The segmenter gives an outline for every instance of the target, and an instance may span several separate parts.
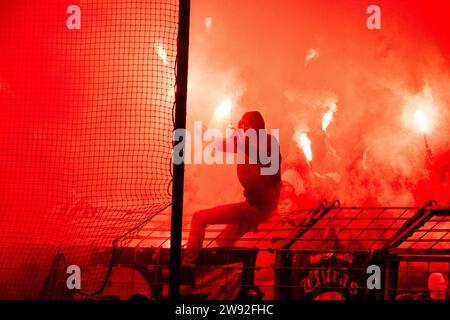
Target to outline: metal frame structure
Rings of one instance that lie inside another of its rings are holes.
[[[173,165],[172,211],[171,215],[170,260],[169,298],[174,300],[178,299],[180,292],[181,249],[182,235],[183,200],[184,184],[184,163]],[[190,18],[190,0],[179,0],[179,16],[177,48],[176,83],[175,104],[176,102],[175,113],[175,122],[174,129],[186,129],[186,114],[188,67],[189,40]],[[184,138],[180,143],[185,144]]]
[[[399,267],[401,262],[445,262],[450,264],[450,207],[439,207],[435,201],[428,201],[416,214],[378,253],[381,256],[379,260],[384,262],[384,290],[383,299],[388,300],[395,299],[395,293],[398,289],[399,275]],[[448,246],[441,248],[433,248],[438,243],[448,244]],[[439,223],[444,223],[449,226],[443,228],[439,226]],[[425,246],[429,248],[417,248],[417,246]],[[433,237],[433,234],[438,234],[439,238]],[[430,226],[426,227],[427,222]],[[404,248],[407,244],[408,248]]]
[[[280,298],[280,289],[283,285],[283,276],[281,271],[288,268],[289,262],[289,256],[296,252],[331,252],[335,249],[331,246],[320,249],[314,248],[313,242],[325,240],[320,238],[317,232],[312,235],[312,230],[321,230],[330,223],[343,223],[344,229],[350,226],[359,219],[366,222],[365,227],[351,229],[358,235],[350,241],[368,242],[368,248],[343,250],[348,253],[367,252],[371,255],[373,263],[378,264],[383,271],[383,291],[370,294],[370,298],[381,299],[393,299],[393,289],[397,288],[399,267],[400,262],[405,260],[441,261],[450,262],[450,227],[439,228],[436,218],[445,223],[450,224],[450,208],[444,207],[439,207],[435,201],[429,201],[422,207],[393,207],[375,208],[353,207],[349,208],[339,207],[339,202],[335,201],[328,206],[326,201],[323,201],[306,220],[301,223],[293,230],[288,238],[280,242],[277,250],[275,269],[274,298]],[[365,238],[365,232],[379,230],[380,235],[374,238]],[[362,214],[369,210],[377,210],[377,214],[371,217],[371,221],[365,218]],[[431,248],[416,248],[413,244],[434,242]],[[387,228],[370,228],[375,223],[379,223],[385,219]],[[388,221],[383,214],[397,211],[397,215]],[[339,214],[346,211],[356,213],[343,219]],[[425,239],[431,233],[439,233],[439,238]],[[444,241],[444,247],[434,248],[440,241]],[[410,248],[401,248],[406,243],[411,243]],[[304,244],[295,250],[294,243]],[[415,239],[411,239],[415,233],[421,233]],[[329,213],[335,213],[325,221]],[[428,222],[432,227],[424,227]],[[335,243],[337,239],[332,239],[331,243]],[[381,247],[380,242],[385,242]]]
[[[208,228],[206,237],[207,241],[199,266],[209,268],[220,268],[228,263],[242,262],[242,283],[239,289],[239,299],[261,299],[263,295],[256,280],[258,271],[262,269],[257,255],[269,253],[274,265],[267,266],[273,276],[273,299],[280,299],[280,289],[283,285],[282,272],[291,268],[288,256],[297,253],[319,253],[342,252],[357,254],[369,254],[371,262],[380,266],[383,274],[383,290],[370,291],[367,299],[394,299],[399,283],[399,266],[402,261],[443,262],[450,263],[450,207],[441,207],[434,201],[427,202],[423,207],[341,207],[338,201],[334,201],[329,204],[324,200],[315,208],[308,208],[277,216],[262,225],[256,234],[246,234],[235,247],[214,247],[214,241],[222,228],[220,226]],[[169,241],[173,241],[167,215],[158,215],[137,233],[127,248],[122,248],[116,258],[114,265],[130,267],[141,273],[148,283],[154,299],[163,299],[167,298],[162,289],[168,278],[161,277],[163,270],[169,270],[169,288],[177,284],[172,278],[174,265],[172,257],[175,252],[181,257],[181,245],[178,253],[168,247]],[[338,224],[341,228],[339,233],[346,235],[348,248],[334,248],[338,237],[324,238],[321,234],[322,230],[331,229]],[[188,230],[188,221],[183,221],[179,240],[185,241]],[[174,291],[169,291],[169,298],[177,299],[173,295]],[[178,298],[180,296],[180,287],[178,283]],[[318,248],[317,243],[322,243]]]

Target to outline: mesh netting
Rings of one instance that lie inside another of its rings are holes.
[[[52,0],[24,1],[3,1],[0,5],[0,158],[1,162],[0,179],[0,298],[56,298],[65,296],[58,292],[56,284],[64,280],[67,265],[76,264],[81,270],[81,294],[92,295],[101,290],[107,278],[115,250],[126,244],[130,237],[154,215],[170,206],[172,113],[174,100],[176,46],[178,27],[178,0],[103,0],[59,1]],[[81,29],[69,30],[66,25],[68,5],[78,5],[81,10]]]

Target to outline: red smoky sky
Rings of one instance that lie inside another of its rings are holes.
[[[437,156],[450,148],[447,123],[449,119],[450,97],[450,24],[449,19],[450,5],[449,1],[256,1],[206,0],[192,2],[188,105],[188,128],[196,120],[202,120],[205,127],[217,126],[223,130],[229,121],[213,121],[214,110],[226,99],[232,100],[232,123],[236,124],[242,112],[257,109],[263,113],[268,127],[280,129],[280,138],[284,169],[294,166],[301,168],[307,166],[303,155],[292,138],[296,130],[305,130],[312,141],[313,169],[322,175],[336,171],[341,177],[340,183],[330,191],[325,186],[308,206],[321,197],[336,198],[350,205],[416,205],[431,197],[446,201],[446,185],[428,186],[429,175],[425,169],[425,149],[422,135],[414,118],[415,109],[423,109],[429,125],[427,136],[431,148]],[[191,165],[187,167],[185,207],[189,213],[198,208],[241,199],[241,189],[236,179],[234,166]],[[327,156],[320,127],[323,114],[327,111],[330,102],[336,102],[337,110],[327,132],[331,146],[336,150],[340,160]],[[381,30],[369,30],[366,26],[367,6],[377,4],[381,10]],[[305,64],[305,58],[311,48],[315,50],[316,56]],[[365,164],[366,169],[361,169],[365,150]],[[426,193],[431,189],[435,190],[433,194]]]

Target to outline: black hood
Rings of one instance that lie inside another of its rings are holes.
[[[265,129],[265,123],[263,118],[260,112],[256,111],[252,111],[244,113],[240,121],[239,122],[240,124],[243,120],[249,123],[253,129],[259,130],[260,129]]]

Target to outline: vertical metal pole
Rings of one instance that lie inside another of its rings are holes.
[[[172,201],[170,250],[170,260],[169,299],[174,300],[179,299],[180,289],[180,278],[182,230],[183,195],[184,187],[184,163],[173,165],[173,178]],[[179,0],[179,17],[177,47],[177,67],[176,90],[175,129],[186,129],[186,110],[187,92],[188,70],[189,32],[190,8],[190,0]],[[181,143],[185,144],[184,137]]]
[[[398,286],[398,281],[399,261],[397,256],[391,255],[384,255],[383,258],[385,262],[384,267],[385,280],[383,285],[384,289],[384,300],[395,300],[396,295],[398,291],[397,292]]]

